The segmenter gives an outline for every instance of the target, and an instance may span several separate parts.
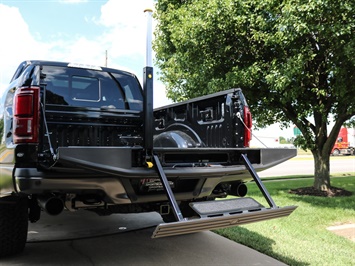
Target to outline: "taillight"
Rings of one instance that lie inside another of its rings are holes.
[[[251,134],[252,126],[252,116],[250,110],[248,106],[244,106],[244,123],[246,128],[244,130],[244,147],[249,147],[250,145],[250,141],[252,138],[252,132]]]
[[[39,132],[39,121],[40,101],[39,97],[40,93],[40,87],[24,87],[17,90],[14,97],[13,122],[13,139],[14,143],[38,143]]]

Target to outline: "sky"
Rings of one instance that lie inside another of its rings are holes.
[[[31,59],[48,60],[81,63],[93,65],[105,66],[107,53],[107,66],[133,72],[142,82],[143,69],[146,63],[145,59],[146,49],[146,35],[147,19],[144,9],[154,7],[152,0],[132,0],[128,1],[116,0],[58,0],[54,1],[36,0],[0,0],[0,90],[6,87],[18,65],[23,61]],[[165,97],[165,89],[163,85],[157,78],[157,73],[154,80],[155,89],[154,106],[157,107],[172,102]]]
[[[19,64],[25,60],[48,60],[80,63],[101,66],[105,66],[107,52],[107,66],[133,72],[142,83],[143,69],[146,63],[146,38],[147,18],[144,10],[148,8],[154,8],[153,0],[131,0],[127,1],[119,0],[0,0],[0,92],[6,87]],[[158,107],[172,103],[165,95],[165,87],[158,79],[158,69],[154,67],[154,107]],[[257,133],[259,136],[274,139],[279,136],[283,136],[287,138],[292,136],[292,128],[282,132],[276,124]],[[157,24],[153,20],[153,26]]]

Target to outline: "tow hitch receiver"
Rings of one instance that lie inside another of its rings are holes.
[[[242,154],[242,159],[246,167],[265,198],[270,207],[265,207],[254,199],[250,198],[241,198],[201,202],[196,202],[190,203],[190,207],[200,216],[196,218],[187,219],[182,217],[180,209],[170,188],[168,185],[164,186],[165,191],[167,195],[177,222],[165,223],[159,224],[153,233],[152,238],[164,237],[191,233],[222,228],[231,227],[244,224],[288,216],[297,208],[297,206],[277,207],[252,166],[246,155]],[[155,157],[156,168],[162,183],[169,184],[157,157]]]

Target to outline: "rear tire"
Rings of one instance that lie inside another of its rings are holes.
[[[23,251],[27,240],[28,226],[28,198],[10,197],[12,198],[8,198],[0,199],[0,257],[8,256],[17,254]]]
[[[335,149],[332,154],[334,156],[339,156],[340,155],[340,151],[337,149]]]

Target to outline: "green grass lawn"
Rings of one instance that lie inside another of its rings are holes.
[[[296,205],[298,207],[289,217],[281,218],[230,228],[216,230],[217,233],[237,242],[252,248],[277,259],[289,265],[355,265],[355,243],[344,237],[338,236],[326,229],[327,227],[344,223],[355,223],[355,175],[350,176],[332,177],[331,182],[332,186],[344,188],[349,191],[353,191],[353,195],[349,197],[341,197],[329,198],[309,196],[301,196],[288,193],[289,189],[310,186],[313,184],[313,179],[305,179],[273,181],[269,181],[264,183],[277,205],[282,206]],[[248,184],[249,196],[268,206],[254,183]]]

